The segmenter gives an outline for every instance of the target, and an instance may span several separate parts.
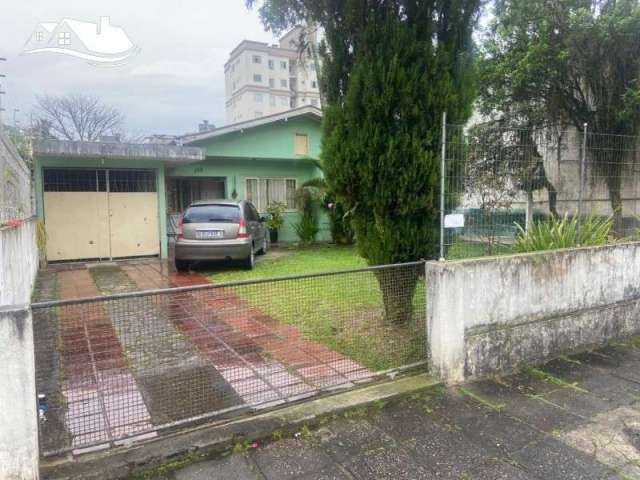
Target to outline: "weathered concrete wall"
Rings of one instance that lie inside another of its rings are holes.
[[[38,465],[38,421],[36,401],[32,321],[30,309],[26,305],[22,307],[0,307],[0,376],[1,380],[0,395],[0,480],[33,480],[39,478]]]
[[[38,251],[36,239],[36,221],[32,218],[15,227],[8,226],[0,227],[0,306],[5,305],[23,304],[29,302],[38,267]]]
[[[640,242],[620,245],[441,263],[431,262],[427,264],[427,284],[428,324],[432,371],[451,383],[515,370],[525,364],[534,364],[566,352],[592,347],[622,336],[640,333]]]

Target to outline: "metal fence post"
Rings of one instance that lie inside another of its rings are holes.
[[[445,204],[445,181],[446,169],[445,171],[446,164],[445,160],[446,156],[446,124],[447,114],[445,110],[442,115],[442,133],[441,156],[441,169],[440,202],[440,261],[444,261],[444,226]]]
[[[578,201],[577,216],[577,233],[578,241],[580,240],[580,236],[582,219],[583,200],[584,182],[586,170],[586,153],[588,129],[588,124],[584,122],[583,131],[583,140],[581,148],[581,153],[579,173],[580,174],[579,183]]]

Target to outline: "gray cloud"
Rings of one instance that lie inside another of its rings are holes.
[[[27,122],[37,94],[84,93],[98,95],[106,102],[121,109],[126,116],[128,129],[136,134],[161,133],[181,133],[194,130],[203,118],[220,125],[224,119],[224,64],[230,51],[244,38],[273,42],[272,35],[264,31],[256,13],[245,9],[244,0],[193,0],[180,2],[161,0],[112,0],[107,2],[72,0],[3,0],[0,9],[0,57],[6,57],[8,62],[0,62],[0,72],[8,76],[1,84],[7,93],[3,98],[5,123],[13,123],[13,108],[21,109],[18,118],[23,124]],[[80,59],[50,53],[21,55],[22,48],[37,24],[44,21],[58,21],[64,17],[96,22],[100,16],[110,16],[112,24],[123,28],[141,51],[128,63],[119,67],[95,67]]]

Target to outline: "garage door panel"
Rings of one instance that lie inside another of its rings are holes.
[[[122,257],[152,255],[159,255],[158,197],[156,192],[127,192],[125,193],[109,193],[111,255],[115,257]]]
[[[45,225],[47,236],[47,257],[50,261],[92,258],[106,258],[110,257],[109,246],[108,211],[107,196],[105,192],[48,192],[44,192],[45,216]]]

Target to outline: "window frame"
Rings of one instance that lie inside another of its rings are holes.
[[[263,75],[254,73],[253,76],[253,81],[254,83],[258,83],[262,84],[262,76]]]
[[[310,154],[311,146],[310,137],[308,133],[300,132],[295,132],[294,137],[294,155],[305,157],[308,157]],[[306,153],[298,153],[298,138],[304,138],[306,143]]]
[[[298,188],[298,179],[294,177],[274,177],[270,176],[266,177],[257,177],[253,176],[251,177],[245,177],[245,200],[251,203],[255,207],[259,214],[266,213],[266,209],[269,205],[262,206],[254,199],[247,198],[247,194],[248,190],[247,185],[248,181],[256,181],[256,192],[257,200],[260,200],[261,186],[261,180],[267,181],[268,180],[275,180],[284,181],[285,198],[288,192],[286,190],[287,182],[294,182],[294,196],[296,191]],[[286,205],[285,212],[296,212],[299,210],[294,206],[293,208],[289,208],[287,204],[287,200],[286,197],[283,203]]]

